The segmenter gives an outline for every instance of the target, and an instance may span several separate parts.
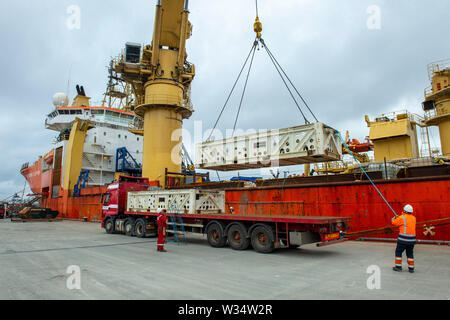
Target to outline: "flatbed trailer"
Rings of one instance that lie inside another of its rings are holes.
[[[233,214],[233,208],[225,206],[225,198],[224,193],[216,190],[167,190],[157,189],[153,191],[148,191],[150,183],[148,179],[142,178],[120,177],[117,181],[108,187],[108,193],[103,197],[102,226],[109,233],[119,233],[142,238],[157,235],[156,219],[157,215],[156,208],[167,208],[170,231],[183,230],[187,232],[207,235],[208,242],[212,247],[219,248],[224,247],[228,244],[233,250],[245,250],[251,247],[256,251],[262,253],[270,253],[279,248],[295,248],[307,244],[315,243],[319,246],[323,246],[343,242],[350,218],[340,217],[308,216],[286,216],[281,212],[277,215],[247,215]],[[183,206],[181,210],[170,211],[171,207],[167,203],[172,200]],[[223,204],[219,201],[223,198]]]

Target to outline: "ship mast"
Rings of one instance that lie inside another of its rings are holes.
[[[108,82],[107,87],[102,104],[102,107],[106,107],[118,109],[126,111],[131,111],[134,107],[134,102],[131,84],[123,80],[117,73],[114,68],[114,60],[111,60],[108,69]]]

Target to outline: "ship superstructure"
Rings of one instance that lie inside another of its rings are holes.
[[[33,193],[41,198],[41,204],[48,203],[48,199],[59,199],[64,193],[68,198],[73,197],[76,188],[80,189],[79,181],[83,172],[86,180],[81,182],[83,188],[100,188],[112,182],[115,178],[117,170],[118,158],[125,147],[128,156],[133,158],[136,169],[139,169],[142,162],[143,137],[129,131],[140,119],[128,108],[116,108],[108,106],[90,106],[90,99],[86,95],[83,87],[77,86],[77,94],[71,106],[68,105],[68,97],[64,94],[55,94],[53,101],[56,108],[45,118],[45,128],[57,132],[53,148],[45,155],[32,164],[27,163],[22,166],[21,172],[28,182]],[[122,150],[120,154],[117,150]]]

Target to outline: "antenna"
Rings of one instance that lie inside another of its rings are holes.
[[[73,64],[71,64],[69,68],[69,73],[68,77],[67,86],[66,94],[69,98],[70,94],[70,86],[71,76],[72,68]]]

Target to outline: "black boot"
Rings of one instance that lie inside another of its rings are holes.
[[[414,273],[416,271],[413,269],[409,269],[409,273]]]
[[[402,272],[402,267],[393,267],[393,271],[400,272]]]

